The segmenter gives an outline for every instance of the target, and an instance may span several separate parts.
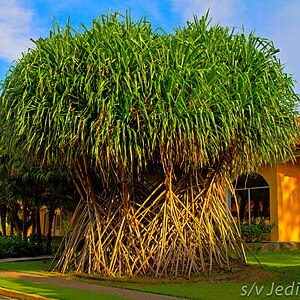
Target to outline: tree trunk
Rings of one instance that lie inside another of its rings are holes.
[[[13,213],[10,209],[9,214],[10,229],[10,235],[13,235],[14,233],[14,220]]]
[[[33,207],[31,212],[32,216],[31,218],[32,228],[32,234],[35,234],[36,232],[36,209],[34,208]]]
[[[6,223],[7,209],[7,205],[1,204],[1,219],[2,235],[5,236],[6,236]]]
[[[11,211],[11,221],[13,228],[17,230],[18,233],[20,233],[22,229],[22,223],[19,218],[18,211],[19,210],[15,207],[13,207],[13,209]],[[14,232],[12,231],[11,231],[12,233]]]
[[[37,237],[37,241],[38,245],[42,245],[42,234],[41,230],[40,215],[40,209],[38,208],[35,209],[36,219],[36,225]]]
[[[49,216],[49,222],[47,236],[47,241],[46,246],[49,251],[51,248],[52,233],[53,221],[55,213],[55,209],[54,207],[50,207],[49,209],[49,213],[48,218]]]
[[[28,226],[26,225],[28,225],[27,222],[27,204],[25,199],[23,202],[23,208],[22,212],[23,218],[23,226],[22,230],[23,234],[23,238],[27,237]]]

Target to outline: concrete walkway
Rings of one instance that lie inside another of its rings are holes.
[[[114,287],[103,286],[96,284],[83,282],[78,280],[73,280],[61,278],[49,277],[30,274],[20,272],[0,270],[0,277],[8,277],[37,283],[69,288],[93,292],[98,293],[104,295],[111,295],[116,296],[127,299],[146,300],[177,300],[183,298],[174,297],[142,292],[130,290]],[[46,299],[46,298],[34,295],[23,294],[23,297],[19,296],[20,292],[9,294],[5,292],[5,289],[0,289],[0,294],[17,298],[18,299]],[[12,261],[17,261],[32,260],[32,258],[21,258],[19,259],[6,259],[5,262]],[[34,259],[47,259],[50,257],[40,257]],[[0,262],[4,262],[4,260],[0,260]]]
[[[29,257],[24,257],[12,258],[8,258],[0,259],[0,263],[3,262],[12,262],[27,261],[40,260],[44,260],[53,259],[53,256],[51,255],[41,255],[43,256]]]

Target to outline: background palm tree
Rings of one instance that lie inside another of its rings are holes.
[[[299,98],[293,89],[293,79],[285,73],[276,55],[277,51],[272,42],[252,34],[238,33],[217,25],[211,25],[206,15],[169,34],[160,30],[154,30],[146,19],[134,22],[129,18],[114,14],[100,17],[94,21],[91,29],[75,32],[68,24],[63,30],[56,25],[49,37],[35,40],[35,48],[29,50],[11,69],[3,85],[1,112],[4,145],[13,153],[26,153],[28,163],[68,170],[81,198],[65,238],[65,247],[56,268],[62,272],[72,269],[82,272],[105,274],[111,276],[124,275],[188,276],[210,271],[215,267],[230,268],[231,260],[246,261],[238,229],[232,217],[227,214],[225,199],[226,185],[233,191],[231,181],[238,175],[255,171],[265,164],[290,159],[298,132],[296,121],[297,112],[295,106]]]
[[[37,243],[42,246],[42,235],[40,217],[40,209],[45,206],[48,210],[48,220],[46,245],[47,249],[51,250],[52,233],[52,227],[56,209],[63,208],[66,212],[73,208],[72,202],[75,202],[74,191],[75,188],[67,172],[60,170],[56,171],[44,168],[42,169],[36,166],[26,164],[19,156],[16,162],[12,158],[3,155],[0,159],[0,201],[2,235],[6,236],[6,222],[10,223],[10,234],[19,233],[27,240],[28,230],[32,225],[32,233],[36,235]]]

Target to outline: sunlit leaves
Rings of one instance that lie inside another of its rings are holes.
[[[143,19],[135,23],[128,17],[124,21],[116,14],[95,19],[91,29],[83,28],[82,32],[75,33],[68,24],[63,30],[56,25],[48,38],[41,38],[36,41],[36,47],[23,56],[12,69],[4,85],[4,92],[2,97],[3,107],[8,109],[6,122],[11,123],[13,140],[35,156],[38,152],[42,160],[52,164],[53,160],[70,164],[75,154],[88,151],[92,160],[103,168],[120,163],[130,168],[133,162],[133,156],[137,157],[138,164],[142,169],[156,152],[160,152],[161,160],[170,164],[184,164],[187,172],[201,168],[220,155],[220,151],[232,151],[232,146],[239,150],[235,152],[240,163],[235,167],[248,172],[245,154],[250,155],[255,167],[266,161],[273,161],[286,159],[286,154],[290,155],[295,134],[295,102],[297,98],[292,89],[292,79],[284,73],[276,55],[276,50],[271,42],[253,35],[239,34],[217,25],[211,27],[205,18],[193,22],[171,34],[152,30],[150,24]],[[63,149],[63,154],[53,158],[50,152],[56,149]],[[102,160],[103,155],[110,159]]]

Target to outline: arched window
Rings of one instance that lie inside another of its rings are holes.
[[[246,222],[250,224],[252,222],[257,218],[270,218],[270,197],[269,186],[265,179],[259,174],[240,176],[237,181],[235,187],[236,200],[231,196],[231,212],[235,218],[239,219],[239,221],[244,223]],[[238,208],[236,202],[237,200]]]

